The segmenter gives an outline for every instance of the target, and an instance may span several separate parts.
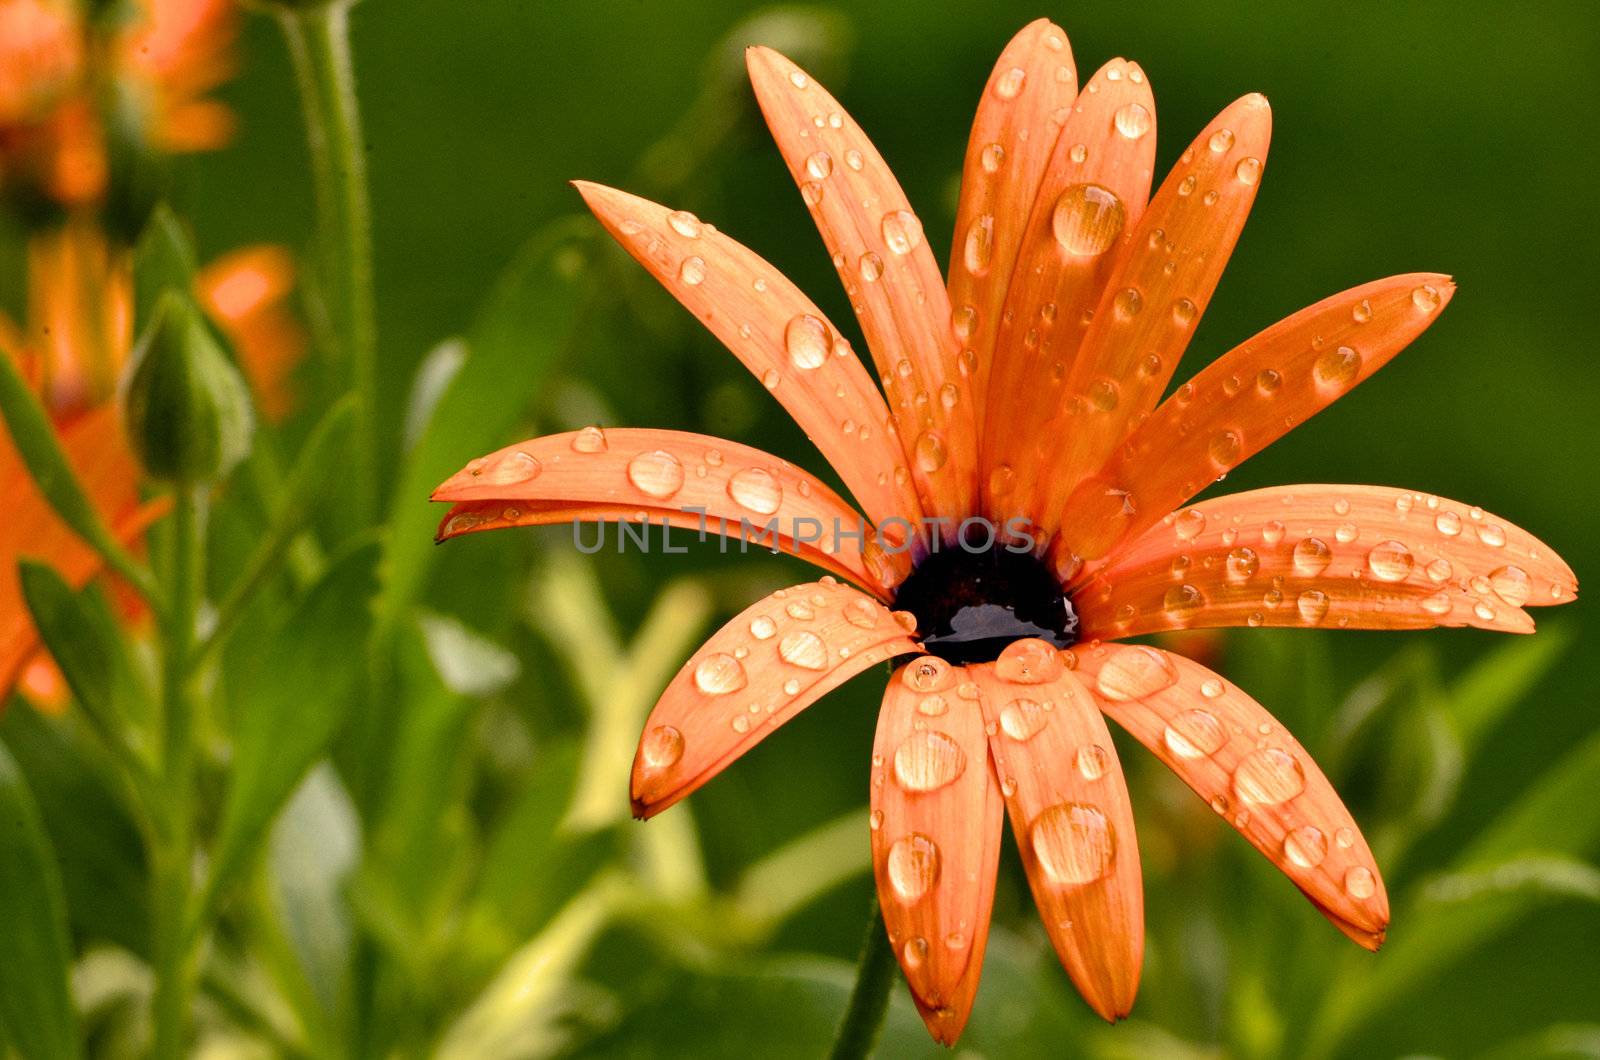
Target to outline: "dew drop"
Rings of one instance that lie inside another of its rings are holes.
[[[991,173],[997,172],[1005,160],[1005,151],[1002,145],[998,143],[990,143],[985,146],[980,153],[980,164],[984,171]]]
[[[1434,615],[1441,616],[1449,613],[1452,608],[1452,603],[1447,593],[1441,592],[1429,596],[1420,601],[1420,605],[1424,611]]]
[[[679,730],[671,726],[655,726],[647,732],[641,744],[641,755],[646,766],[652,769],[666,769],[677,763],[682,757],[685,746],[684,737]]]
[[[943,733],[926,730],[912,733],[896,750],[893,761],[896,780],[904,790],[918,793],[936,790],[955,781],[965,769],[966,757],[960,746],[949,736]]]
[[[1374,577],[1381,581],[1390,582],[1404,581],[1409,575],[1414,565],[1414,558],[1408,547],[1399,541],[1389,540],[1376,545],[1367,555],[1367,564]]]
[[[767,616],[759,616],[751,621],[749,628],[752,636],[758,640],[770,639],[776,633],[776,624],[773,619]]]
[[[923,698],[918,704],[917,709],[920,714],[930,717],[936,717],[944,715],[948,709],[948,702],[942,694],[934,693]]]
[[[1247,185],[1254,185],[1258,183],[1262,168],[1262,162],[1256,157],[1245,157],[1239,161],[1235,168],[1235,178],[1241,183]]]
[[[808,630],[799,630],[787,634],[779,644],[779,656],[786,662],[804,669],[816,671],[823,670],[827,663],[828,654],[826,646],[819,636]]]
[[[515,450],[496,459],[492,465],[474,471],[473,474],[481,483],[499,485],[512,485],[532,480],[540,474],[542,466],[537,458],[521,450]]]
[[[809,156],[806,161],[806,171],[813,180],[819,181],[827,179],[832,174],[833,164],[831,156],[825,151],[817,151]]]
[[[1513,607],[1520,607],[1526,604],[1531,595],[1531,580],[1527,572],[1515,565],[1506,565],[1495,569],[1489,575],[1490,586],[1494,593],[1507,604]]]
[[[1355,382],[1361,367],[1361,356],[1354,348],[1347,346],[1340,346],[1321,354],[1313,365],[1313,374],[1317,383],[1325,388],[1342,389],[1347,388]]]
[[[973,219],[968,228],[964,242],[963,261],[967,269],[972,275],[980,277],[987,274],[992,259],[994,235],[994,217],[990,214],[982,214]]]
[[[912,690],[923,693],[942,691],[949,687],[955,681],[955,671],[950,664],[935,656],[927,656],[908,665],[902,672],[902,681]]]
[[[1096,256],[1107,250],[1122,233],[1126,217],[1125,208],[1119,197],[1109,189],[1094,183],[1077,183],[1067,187],[1058,198],[1052,212],[1052,227],[1056,240],[1068,253],[1078,256]]]
[[[1322,831],[1312,826],[1307,825],[1293,829],[1286,834],[1283,845],[1285,857],[1295,865],[1304,869],[1314,869],[1324,860],[1327,848],[1327,839]]]
[[[1305,779],[1303,769],[1298,759],[1286,751],[1276,748],[1266,748],[1253,751],[1242,759],[1234,772],[1233,789],[1240,801],[1258,805],[1277,805],[1295,797],[1305,789]]]
[[[1297,573],[1309,577],[1320,575],[1330,565],[1332,558],[1331,548],[1321,538],[1307,537],[1296,544],[1293,553],[1293,563]]]
[[[645,495],[659,499],[665,499],[677,493],[684,483],[685,475],[682,464],[676,456],[662,449],[639,454],[630,461],[627,470],[629,481]]]
[[[1097,677],[1096,686],[1101,695],[1114,701],[1128,701],[1152,695],[1172,686],[1178,680],[1175,666],[1164,653],[1144,645],[1123,645],[1112,648]]]
[[[785,346],[790,362],[796,369],[807,371],[819,368],[826,360],[831,343],[829,330],[823,321],[811,314],[799,314],[791,319],[785,327]]]
[[[687,211],[675,210],[668,214],[668,222],[671,228],[680,235],[689,238],[698,238],[701,234],[703,228],[702,224],[694,214]]]
[[[1441,301],[1439,291],[1431,285],[1424,284],[1413,289],[1411,297],[1413,304],[1418,310],[1430,313],[1438,309]]]
[[[1372,897],[1376,890],[1376,879],[1370,870],[1362,866],[1355,866],[1348,870],[1344,879],[1344,886],[1347,893],[1359,900],[1364,900]]]
[[[881,236],[888,249],[897,255],[907,255],[922,242],[922,226],[917,217],[908,210],[895,210],[884,214],[880,224]]]
[[[1310,624],[1320,623],[1326,616],[1330,607],[1330,601],[1326,593],[1316,589],[1307,589],[1299,594],[1296,606],[1302,620]]]
[[[1113,309],[1119,319],[1126,320],[1138,315],[1143,309],[1143,297],[1137,288],[1127,287],[1118,292],[1113,301]]]
[[[970,338],[976,328],[977,320],[977,311],[973,305],[964,305],[953,310],[951,316],[951,324],[952,330],[956,337],[962,340]]]
[[[875,282],[881,277],[883,270],[882,260],[876,253],[868,252],[861,255],[858,262],[859,273],[863,281],[870,283]]]
[[[1175,533],[1179,541],[1192,541],[1205,529],[1206,519],[1200,509],[1190,508],[1181,512],[1175,517],[1173,525]]]
[[[1000,712],[1000,728],[1012,739],[1020,742],[1029,740],[1043,729],[1048,719],[1044,710],[1040,703],[1032,699],[1018,698],[1006,705]]]
[[[608,442],[604,433],[600,427],[591,425],[577,432],[572,439],[571,448],[576,452],[588,454],[603,452],[608,450]]]
[[[927,474],[937,471],[944,466],[947,459],[947,452],[943,440],[937,432],[925,431],[917,438],[914,448],[914,454],[919,468]]]
[[[1259,571],[1259,557],[1254,550],[1246,546],[1240,546],[1231,550],[1227,556],[1225,566],[1228,579],[1235,582],[1247,581]]]
[[[1170,618],[1180,623],[1188,621],[1204,606],[1205,598],[1199,589],[1189,584],[1181,584],[1169,588],[1163,598],[1163,609]]]
[[[1094,781],[1104,776],[1110,767],[1110,757],[1103,747],[1093,744],[1087,744],[1080,747],[1075,756],[1078,771],[1085,780]]]
[[[699,690],[709,695],[726,695],[744,688],[747,683],[747,676],[741,663],[731,655],[724,653],[713,653],[703,658],[698,664],[695,671],[695,682]]]
[[[1441,534],[1448,537],[1453,537],[1459,535],[1462,526],[1460,518],[1455,512],[1446,510],[1438,513],[1435,518],[1435,528]]]
[[[937,846],[931,838],[917,833],[911,833],[895,841],[888,852],[886,869],[889,880],[897,898],[906,903],[916,902],[932,889],[938,878],[940,867],[940,854]]]
[[[1504,547],[1506,540],[1504,529],[1496,523],[1481,524],[1477,529],[1477,536],[1482,543],[1493,548]]]
[[[1171,752],[1181,758],[1193,760],[1212,755],[1226,743],[1227,737],[1224,727],[1216,716],[1205,710],[1193,709],[1184,711],[1173,717],[1165,728],[1163,735],[1164,742]]]
[[[1020,67],[1012,67],[1000,75],[996,80],[994,86],[995,93],[1000,99],[1009,100],[1016,98],[1022,90],[1026,80],[1026,70]]]
[[[1030,838],[1033,851],[1047,877],[1057,884],[1076,885],[1091,883],[1109,874],[1115,856],[1115,842],[1111,825],[1102,811],[1086,804],[1069,802],[1051,806],[1040,813],[1030,828]]]
[[[1051,645],[1040,639],[1026,638],[1008,644],[994,663],[996,677],[1011,683],[1030,685],[1048,683],[1059,678],[1064,667],[1058,651]]]
[[[1218,153],[1223,153],[1230,149],[1236,140],[1234,134],[1229,129],[1219,129],[1209,138],[1208,145],[1211,151]]]
[[[1124,137],[1131,140],[1137,140],[1150,131],[1153,121],[1150,112],[1139,103],[1128,103],[1118,109],[1114,115],[1114,124],[1117,131]]]
[[[1232,467],[1239,460],[1242,449],[1242,440],[1237,432],[1230,430],[1223,430],[1213,436],[1208,445],[1208,454],[1213,462],[1224,469]]]

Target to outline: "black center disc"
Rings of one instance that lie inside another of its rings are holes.
[[[952,663],[991,662],[1014,640],[1037,637],[1063,649],[1076,642],[1079,622],[1073,607],[1046,566],[1031,553],[1017,553],[998,547],[977,554],[955,547],[931,554],[919,563],[898,590],[893,607],[914,614],[925,649]]]

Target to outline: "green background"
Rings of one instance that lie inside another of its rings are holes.
[[[1245,92],[1262,91],[1274,106],[1274,139],[1256,209],[1188,355],[1185,372],[1295,309],[1359,282],[1411,269],[1451,272],[1461,288],[1441,321],[1367,385],[1228,477],[1225,491],[1296,481],[1384,483],[1440,493],[1496,512],[1553,544],[1586,582],[1600,562],[1595,416],[1600,387],[1593,342],[1600,170],[1600,31],[1591,4],[964,4],[884,1],[820,8],[827,41],[813,65],[893,165],[943,259],[971,114],[994,58],[1016,28],[1043,14],[1067,30],[1082,77],[1115,55],[1140,61],[1156,91],[1159,172],[1218,109]],[[742,84],[733,29],[754,10],[736,3],[367,0],[352,15],[373,190],[384,417],[399,422],[416,364],[439,339],[460,331],[520,242],[547,222],[581,207],[567,180],[582,177],[654,194],[663,176],[639,160],[706,91],[728,98],[734,125],[670,199],[752,246],[797,280],[841,325],[854,326],[822,247]],[[1260,1027],[1305,1020],[1316,999],[1296,996],[1294,980],[1346,955],[1344,941],[1207,814],[1193,812],[1142,751],[1126,748],[1147,852],[1152,964],[1135,1028],[1095,1038],[1097,1050],[1144,1050],[1151,1025],[1193,1043],[1269,1053],[1280,1040]],[[528,398],[529,431],[589,422],[706,430],[769,449],[821,471],[820,461],[752,378],[628,263],[615,263],[627,303],[588,321],[565,362],[561,384]],[[1600,1022],[1600,918],[1592,901],[1556,900],[1456,960],[1440,963],[1363,1030],[1352,1050],[1470,1054],[1553,1023]],[[760,854],[863,801],[879,675],[868,675],[813,709],[691,800],[713,881],[728,881]],[[248,23],[242,75],[224,91],[242,119],[230,149],[184,162],[180,198],[207,254],[248,241],[306,242],[312,218],[302,131],[281,39],[262,17]],[[1436,870],[1572,747],[1599,730],[1600,646],[1583,602],[1535,616],[1577,641],[1503,720],[1464,768],[1459,801],[1389,877],[1391,892]],[[1224,667],[1319,750],[1347,693],[1409,643],[1426,640],[1448,680],[1499,642],[1475,631],[1338,635],[1239,632],[1228,639]],[[518,646],[525,672],[513,693],[534,731],[571,732],[579,723],[567,677],[543,647],[510,634],[522,599],[501,581],[567,540],[553,531],[452,542],[432,586],[433,603]],[[1019,972],[991,969],[973,1021],[975,1049],[1042,1048],[1091,1027],[1061,972],[1044,959],[1012,852],[1002,866],[996,951],[1017,950]],[[633,973],[625,939],[596,953],[589,976],[612,987],[649,1031],[610,1042],[635,1052],[685,1050],[719,1013],[725,1026],[784,1035],[782,997],[716,980],[686,988],[669,974]],[[691,557],[604,557],[600,574],[626,633],[667,578],[702,571],[725,611],[800,568],[698,548]],[[860,877],[801,911],[767,950],[852,957],[869,887]],[[1422,781],[1392,742],[1380,739],[1344,787],[1358,819]],[[1006,1040],[996,1029],[1025,1023],[1040,1033]],[[898,1043],[921,1049],[897,1008]],[[815,1051],[801,1027],[781,1046]],[[1353,976],[1389,956],[1358,959]]]

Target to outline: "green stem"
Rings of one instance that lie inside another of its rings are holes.
[[[880,907],[874,897],[872,914],[858,961],[857,980],[852,990],[847,1009],[838,1029],[830,1056],[835,1060],[855,1060],[869,1056],[876,1046],[881,1032],[895,975],[896,963],[887,935]]]
[[[349,46],[348,12],[352,0],[332,0],[326,3],[279,8],[279,16],[295,72],[307,135],[314,187],[320,264],[319,277],[328,298],[328,309],[338,349],[348,365],[356,401],[354,502],[363,526],[376,522],[379,473],[376,419],[377,365],[370,208],[364,145]]]
[[[193,879],[196,673],[194,667],[196,617],[203,589],[203,505],[199,489],[183,483],[175,491],[172,518],[170,581],[163,627],[162,697],[163,721],[162,785],[165,808],[160,846],[155,855],[155,938],[154,1057],[164,1060],[183,1056],[196,977],[194,950],[187,924]]]

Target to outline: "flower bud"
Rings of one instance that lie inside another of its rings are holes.
[[[171,482],[204,482],[222,478],[249,453],[254,420],[247,389],[237,370],[218,346],[188,296],[170,290],[164,294],[134,352],[122,388],[124,424],[133,449],[149,476]]]

